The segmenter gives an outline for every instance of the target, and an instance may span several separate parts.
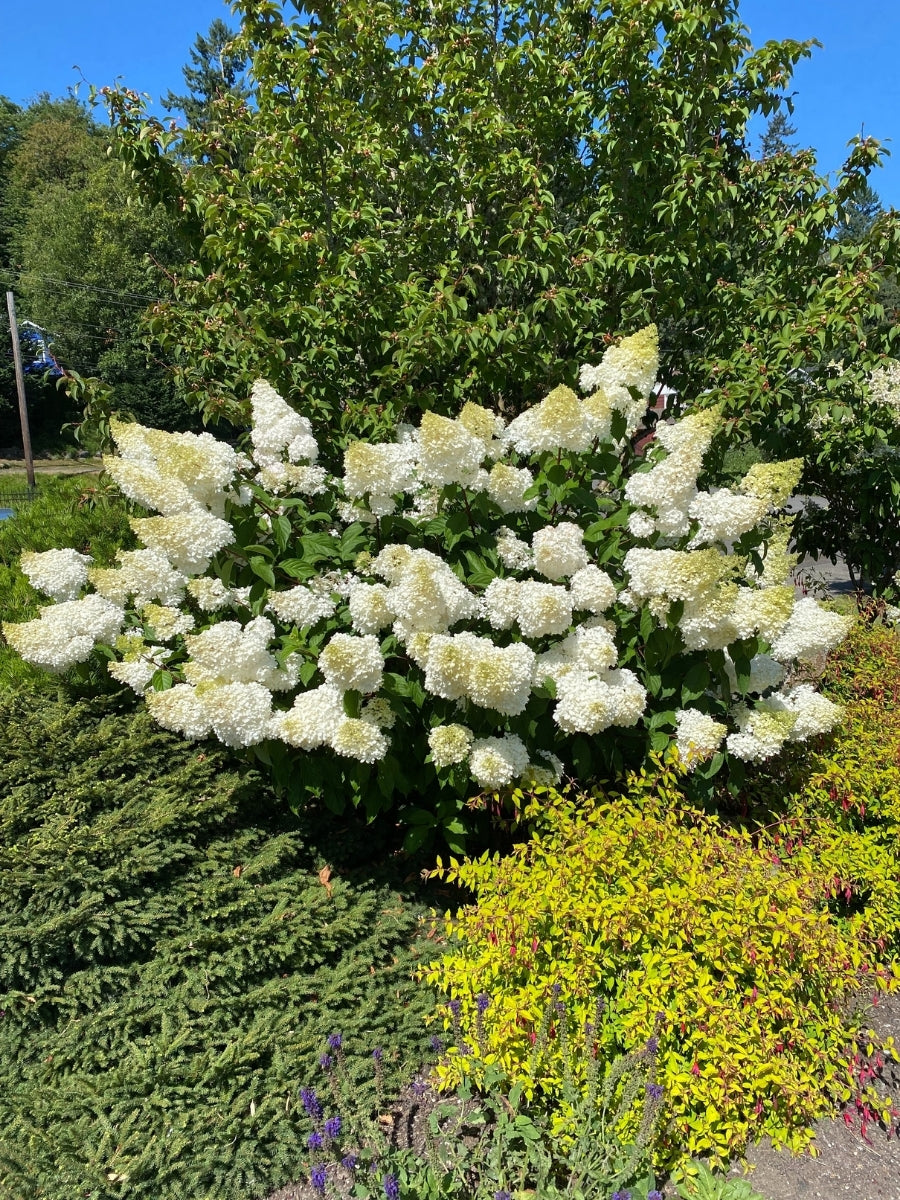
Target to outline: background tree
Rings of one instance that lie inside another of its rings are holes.
[[[190,126],[200,129],[208,125],[212,117],[214,101],[227,94],[242,102],[252,94],[243,79],[248,60],[235,46],[236,32],[217,17],[211,24],[207,35],[198,34],[190,53],[193,66],[186,65],[181,69],[189,93],[178,95],[170,90],[162,100],[163,106],[170,111],[181,110]]]
[[[797,149],[797,145],[789,140],[797,133],[796,127],[789,123],[787,114],[782,110],[773,115],[769,122],[760,144],[760,154],[763,159],[769,158],[782,153],[792,153]]]
[[[147,342],[141,315],[166,285],[164,266],[179,256],[173,227],[161,211],[135,204],[134,188],[108,156],[109,132],[96,124],[87,108],[72,98],[59,101],[43,96],[27,108],[9,113],[8,149],[0,163],[0,219],[4,256],[0,284],[15,288],[20,319],[32,321],[49,332],[53,354],[64,370],[95,377],[111,388],[117,407],[164,428],[182,427],[193,419],[176,397],[167,371]],[[58,443],[62,421],[79,419],[68,397],[34,375],[28,381],[38,442]],[[0,443],[18,440],[10,380],[6,382],[6,419],[0,427]]]

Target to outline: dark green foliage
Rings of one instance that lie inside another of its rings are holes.
[[[383,879],[352,867],[353,856],[332,818],[318,851],[313,826],[300,830],[253,774],[238,775],[220,748],[185,744],[111,698],[74,704],[8,694],[0,699],[0,1005],[0,1194],[7,1200],[213,1199],[251,1200],[301,1172],[307,1130],[297,1089],[318,1075],[317,1057],[325,1036],[338,1029],[348,1035],[348,1070],[361,1086],[372,1077],[367,1058],[374,1044],[383,1045],[390,1088],[396,1086],[399,1062],[420,1060],[427,993],[410,984],[418,906]],[[387,854],[376,830],[360,839],[369,853]],[[324,884],[317,873],[328,863],[334,874]]]

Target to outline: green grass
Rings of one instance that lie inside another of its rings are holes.
[[[45,600],[37,594],[18,568],[18,558],[24,550],[43,551],[67,546],[92,556],[99,566],[110,565],[120,547],[131,548],[136,544],[128,522],[128,510],[124,500],[105,490],[95,475],[39,476],[33,500],[4,502],[3,497],[22,492],[26,484],[25,475],[3,475],[0,479],[0,507],[14,507],[15,517],[0,521],[0,622],[21,622],[35,617]],[[36,690],[56,690],[57,679],[23,662],[4,642],[0,647],[0,689],[25,685]]]

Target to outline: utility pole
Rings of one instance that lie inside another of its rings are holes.
[[[21,352],[13,292],[7,290],[6,298],[9,317],[20,418],[28,487],[31,492],[35,487],[35,474],[29,427]]]

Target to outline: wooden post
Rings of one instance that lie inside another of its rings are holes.
[[[34,464],[31,443],[21,354],[13,291],[6,291],[6,297],[10,326],[21,428],[28,486],[31,491],[35,488]]]

